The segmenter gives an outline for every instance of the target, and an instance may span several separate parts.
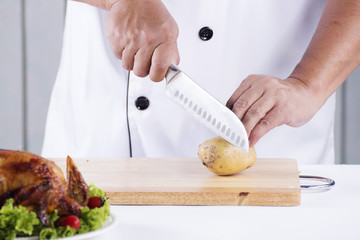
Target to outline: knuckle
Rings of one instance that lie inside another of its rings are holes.
[[[115,36],[118,36],[119,35],[116,30],[112,30],[111,27],[107,26],[106,32],[106,36],[109,41],[111,41],[117,37]]]
[[[154,36],[145,32],[142,32],[140,39],[141,39],[141,43],[142,47],[148,47],[154,44],[156,40],[155,40]]]
[[[267,128],[267,129],[272,127],[272,122],[271,120],[267,118],[264,118],[260,120],[259,124],[264,127]]]
[[[137,41],[138,39],[139,41],[139,36],[143,37],[142,34],[137,31],[129,31],[128,33],[127,31],[126,38],[127,45],[128,43],[129,45]]]
[[[115,49],[114,53],[117,58],[121,60],[122,56],[121,52],[116,50]]]
[[[177,38],[174,38],[173,34],[168,31],[165,31],[163,34],[162,39],[163,37],[163,41],[161,42],[172,42]]]
[[[256,78],[259,76],[256,74],[249,74],[246,79],[250,79],[248,80]]]
[[[279,82],[280,81],[276,78],[268,76],[264,76],[262,80],[263,80],[263,84],[267,87],[269,88],[273,88],[277,86],[278,86]]]
[[[249,75],[242,81],[240,85],[244,87],[245,87],[249,88],[248,87],[252,86],[262,80],[261,75],[255,74],[251,74]]]
[[[280,88],[276,90],[276,95],[279,100],[283,101],[287,99],[288,98],[288,94],[289,94],[287,90],[283,88]]]
[[[118,49],[115,49],[114,52],[115,56],[121,60],[122,58],[122,50]]]
[[[132,65],[127,62],[123,61],[122,64],[124,69],[128,70],[129,71],[133,70],[132,69]]]
[[[245,110],[249,108],[250,106],[250,105],[249,101],[245,99],[239,99],[241,98],[237,99],[234,103],[233,108],[237,110]]]
[[[109,41],[110,42],[114,44],[116,43],[117,44],[122,42],[126,39],[124,39],[124,35],[119,29],[116,29],[112,30],[106,31],[106,37]]]
[[[176,27],[168,25],[167,25],[163,27],[162,32],[162,36],[165,41],[176,41],[177,38],[179,34],[179,31],[177,25]]]
[[[259,119],[265,116],[264,115],[258,108],[252,108],[248,110],[248,114],[251,115],[251,116],[256,118]]]
[[[260,139],[263,135],[262,131],[258,128],[254,128],[251,132],[251,138],[256,139]]]
[[[111,36],[112,38],[118,40],[122,39],[123,33],[118,29],[114,29],[116,30],[112,31]]]
[[[278,79],[274,77],[266,75],[261,75],[264,77],[262,78],[269,82],[276,83],[278,82]]]
[[[157,62],[155,63],[153,63],[152,66],[151,66],[154,72],[159,73],[166,72],[168,68],[168,66],[166,64]]]
[[[233,98],[229,98],[231,99],[228,99],[227,103],[226,101],[226,106],[231,107],[232,108],[234,104],[234,102],[235,102]]]
[[[249,75],[242,81],[240,85],[244,86],[251,85],[254,81],[256,79],[255,75],[256,76],[255,74],[251,74]]]

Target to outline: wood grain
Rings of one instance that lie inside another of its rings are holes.
[[[88,183],[93,183],[107,192],[111,204],[142,205],[252,205],[275,206],[295,206],[300,204],[300,185],[296,160],[290,159],[258,159],[254,166],[238,174],[230,176],[216,176],[208,170],[201,164],[199,159],[163,158],[126,158],[116,159],[110,158],[100,159],[73,159]],[[65,166],[65,159],[52,159],[64,170]]]

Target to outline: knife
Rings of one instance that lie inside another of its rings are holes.
[[[212,96],[196,83],[174,64],[171,64],[165,76],[166,82],[165,92],[167,96],[180,106],[193,117],[199,121],[219,136],[246,152],[249,152],[249,143],[247,134],[244,126],[239,118],[229,109]]]

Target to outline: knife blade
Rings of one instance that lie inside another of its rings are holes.
[[[165,76],[166,82],[165,92],[167,96],[180,106],[193,117],[207,127],[216,134],[246,152],[249,152],[249,143],[247,134],[244,126],[239,118],[234,113],[206,91],[183,72],[178,66],[171,64]]]

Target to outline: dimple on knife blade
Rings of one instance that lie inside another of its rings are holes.
[[[249,151],[249,143],[247,134],[244,126],[239,118],[229,109],[202,88],[175,65],[172,63],[165,77],[166,79],[166,95],[192,116],[212,131],[232,144],[247,152]]]

